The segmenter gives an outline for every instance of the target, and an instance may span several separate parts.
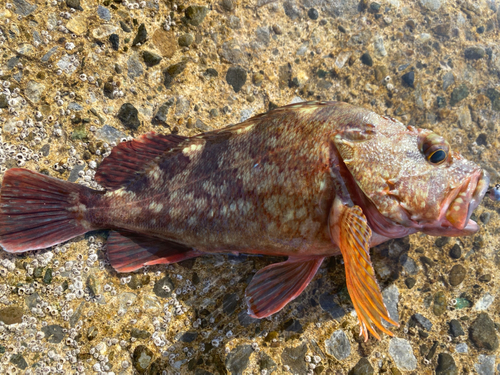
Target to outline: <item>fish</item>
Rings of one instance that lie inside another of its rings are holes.
[[[0,244],[5,251],[14,253],[47,248],[94,230],[109,229],[106,247],[110,264],[118,272],[132,272],[148,265],[169,264],[211,253],[237,253],[285,256],[287,260],[269,265],[255,274],[246,289],[245,296],[249,315],[255,318],[264,318],[277,312],[302,293],[327,257],[341,255],[344,263],[347,288],[360,325],[360,334],[367,340],[370,333],[380,340],[379,331],[393,337],[393,332],[381,323],[400,326],[390,315],[384,303],[370,255],[370,248],[388,240],[419,232],[434,236],[466,236],[478,232],[479,226],[469,217],[488,191],[489,175],[478,165],[462,157],[444,138],[432,131],[408,126],[389,116],[381,116],[367,109],[340,102],[304,102],[278,108],[235,125],[189,137],[151,132],[116,146],[97,168],[95,179],[105,190],[100,191],[21,168],[8,169],[4,174],[0,192]]]

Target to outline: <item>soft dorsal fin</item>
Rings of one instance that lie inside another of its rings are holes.
[[[142,172],[147,164],[167,151],[172,149],[189,137],[170,134],[171,135],[163,135],[150,132],[134,140],[121,143],[113,149],[110,155],[103,160],[96,173],[95,177],[96,181],[107,189],[114,190],[123,187],[136,178],[138,173]]]

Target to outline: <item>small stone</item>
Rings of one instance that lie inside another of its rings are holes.
[[[290,367],[290,371],[294,374],[305,374],[307,370],[306,363],[304,359],[306,354],[308,350],[307,344],[305,342],[300,345],[294,348],[290,347],[285,348],[281,354],[281,358],[283,365],[287,365]]]
[[[265,353],[266,352],[261,352],[261,357],[259,361],[259,369],[262,375],[264,369],[265,370],[267,374],[271,374],[276,370],[277,366],[277,365],[270,356]]]
[[[185,16],[188,23],[194,26],[199,26],[204,20],[209,11],[209,9],[205,7],[201,6],[189,6],[185,11]]]
[[[494,296],[489,293],[485,293],[475,304],[473,308],[474,311],[483,311],[489,308],[493,302],[495,298],[495,296]]]
[[[435,11],[439,10],[445,0],[420,0],[420,2],[421,6],[431,11]]]
[[[379,57],[385,57],[387,54],[387,52],[384,45],[383,37],[380,35],[376,35],[374,39],[374,48],[376,52]]]
[[[139,44],[143,44],[146,40],[148,35],[147,32],[147,30],[144,23],[143,23],[139,26],[138,31],[132,43],[132,46],[135,46]]]
[[[124,103],[120,108],[117,117],[122,123],[125,127],[133,130],[137,130],[140,125],[140,122],[138,116],[138,110],[130,103]]]
[[[403,82],[410,87],[414,88],[414,85],[415,75],[414,71],[409,71],[409,72],[404,74],[402,77]]]
[[[267,46],[270,42],[270,33],[269,28],[264,26],[265,27],[260,27],[256,29],[256,33],[255,31],[257,41],[262,45]]]
[[[295,319],[290,319],[283,324],[283,329],[288,332],[294,332],[301,333],[303,332],[303,328],[299,321]]]
[[[367,52],[363,54],[360,59],[363,64],[369,66],[373,66],[373,60],[369,53]]]
[[[89,275],[86,281],[86,285],[89,289],[92,295],[95,296],[100,295],[102,292],[102,287],[100,282],[98,278],[97,278],[93,275]]]
[[[15,4],[15,8],[14,12],[19,15],[25,17],[29,15],[34,12],[37,8],[37,5],[34,5],[30,3],[25,0],[13,0],[14,6]]]
[[[407,277],[409,278],[405,279],[405,283],[408,288],[408,289],[412,289],[416,283],[416,280],[413,278],[411,277]]]
[[[118,51],[119,47],[119,35],[114,33],[109,36],[109,40],[111,44],[112,49],[116,51]]]
[[[197,338],[198,334],[197,332],[193,331],[189,332],[185,332],[179,339],[180,341],[185,343],[189,343],[193,341]]]
[[[1,109],[6,108],[8,108],[8,100],[6,95],[4,94],[0,94],[0,107]]]
[[[443,108],[445,107],[447,103],[445,98],[441,96],[437,96],[436,99],[436,104],[438,108]]]
[[[124,32],[129,33],[132,31],[131,29],[124,21],[120,20],[120,26]]]
[[[223,310],[226,315],[232,315],[238,305],[239,296],[235,293],[231,293],[224,296],[223,301]]]
[[[80,0],[66,0],[66,5],[70,8],[71,8],[79,10],[83,10],[80,5]]]
[[[130,334],[130,336],[138,339],[147,339],[151,337],[151,333],[145,330],[141,330],[137,328],[132,328]]]
[[[241,27],[241,21],[239,17],[233,15],[229,15],[228,18],[228,27],[232,29],[240,29]]]
[[[445,90],[446,91],[448,87],[450,87],[455,81],[453,73],[451,71],[446,73],[445,73],[442,78],[443,84],[443,90]]]
[[[183,47],[188,47],[193,43],[194,39],[193,35],[188,33],[185,33],[178,38],[178,44]]]
[[[110,21],[111,19],[111,13],[108,8],[98,5],[97,12],[98,16],[102,19],[106,21]]]
[[[48,325],[46,326],[41,328],[41,330],[45,335],[45,340],[46,340],[50,343],[54,343],[56,344],[61,342],[65,336],[66,334],[61,326],[57,325]]]
[[[480,354],[478,357],[478,361],[474,366],[475,369],[479,375],[494,375],[495,373],[495,366],[496,356],[494,355],[488,355]]]
[[[17,354],[13,354],[10,358],[10,363],[14,364],[15,365],[19,368],[23,370],[27,368],[28,366],[28,364],[22,354],[18,353]]]
[[[18,323],[22,323],[23,309],[17,306],[9,306],[0,310],[0,321],[1,321],[7,325],[15,324]]]
[[[464,335],[465,335],[465,333],[459,320],[455,319],[452,319],[449,323],[450,330],[450,334],[454,337],[458,337]]]
[[[272,27],[273,31],[276,35],[282,35],[283,33],[283,31],[280,25],[276,24],[275,23]]]
[[[477,348],[482,349],[493,351],[498,349],[499,345],[498,337],[495,329],[495,325],[487,313],[480,313],[478,316],[470,326],[469,329],[469,336],[470,340],[474,343]]]
[[[26,96],[30,101],[34,103],[38,103],[40,100],[42,95],[45,90],[46,86],[33,80],[30,80],[26,85],[25,94]],[[2,108],[6,108],[8,107],[4,107]]]
[[[216,69],[212,68],[208,68],[205,72],[204,75],[208,77],[218,77],[218,71]]]
[[[203,131],[208,131],[212,130],[212,128],[208,126],[202,121],[199,119],[197,119],[195,123],[195,128],[199,129]]]
[[[92,326],[88,328],[87,333],[87,338],[90,342],[91,341],[97,337],[98,333],[98,328],[96,326]]]
[[[226,76],[226,80],[229,85],[233,87],[233,89],[236,93],[240,91],[246,81],[247,75],[246,70],[239,66],[233,66],[228,69]]]
[[[467,344],[462,342],[463,343],[458,343],[455,347],[456,352],[459,353],[468,353],[468,348]]]
[[[343,330],[338,330],[333,332],[329,339],[325,339],[325,348],[328,354],[332,355],[338,360],[343,360],[349,357],[351,353],[351,346],[348,338]]]
[[[398,307],[399,297],[399,291],[397,287],[393,284],[385,289],[382,293],[384,303],[389,313],[389,317],[397,323],[399,323]],[[382,320],[382,324],[387,328],[391,327],[392,325],[388,323],[384,320]]]
[[[465,84],[461,84],[460,86],[455,88],[452,92],[450,100],[450,106],[454,106],[459,102],[464,99],[469,95],[469,91],[467,86]]]
[[[102,141],[110,143],[112,142],[119,143],[120,138],[125,138],[127,135],[113,127],[108,125],[104,125],[102,128],[98,129],[95,133],[96,138]]]
[[[483,224],[488,225],[489,221],[490,223],[491,213],[489,212],[484,212],[480,215],[480,219]]]
[[[456,244],[450,249],[449,254],[452,259],[460,259],[462,252],[462,251],[461,247],[457,244]]]
[[[319,16],[319,15],[318,11],[314,8],[310,8],[307,14],[308,14],[308,17],[312,20],[317,20]]]
[[[492,278],[491,274],[485,274],[487,275],[482,275],[479,277],[479,281],[488,283],[489,282],[493,279]]]
[[[235,5],[233,1],[234,0],[222,0],[221,4],[223,9],[228,12],[233,10],[235,9]]]
[[[162,104],[159,108],[152,121],[152,123],[156,125],[159,124],[166,125],[166,123],[168,112],[170,108],[173,104],[175,99],[171,98],[170,100]]]
[[[455,361],[451,355],[447,353],[440,353],[438,356],[438,365],[436,368],[435,374],[438,375],[458,375],[458,369],[456,365]]]
[[[140,373],[138,374],[144,374],[147,370],[150,365],[153,361],[154,355],[150,349],[143,345],[138,345],[135,349],[133,353],[132,360],[134,368]]]
[[[161,279],[156,282],[153,288],[153,292],[159,297],[166,298],[170,297],[174,288],[174,286],[171,280],[168,276],[165,276],[165,277]]]
[[[118,27],[114,25],[110,24],[104,24],[99,26],[92,31],[92,36],[97,39],[102,39],[106,37],[108,37],[112,34],[117,32],[118,31]]]
[[[454,287],[460,285],[463,281],[467,273],[466,269],[461,264],[457,264],[452,267],[452,268],[449,275],[449,279],[450,285]]]
[[[177,40],[173,31],[167,31],[162,28],[159,28],[153,33],[152,40],[153,43],[164,58],[172,58],[178,49],[178,45]]]
[[[127,61],[127,74],[129,78],[133,79],[139,77],[144,74],[144,71],[143,66],[139,59],[139,54],[135,53],[131,55]]]
[[[418,273],[419,272],[419,268],[417,264],[413,258],[409,257],[407,253],[403,253],[405,254],[402,254],[399,260],[399,262],[403,267],[406,272],[410,275],[414,275]]]
[[[446,310],[447,304],[447,300],[444,292],[442,291],[438,291],[434,296],[434,302],[432,310],[434,314],[434,315],[439,316],[443,314]]]
[[[484,48],[475,46],[476,47],[470,47],[465,49],[464,53],[464,57],[469,60],[476,60],[480,59],[484,57],[486,53]]]
[[[137,274],[133,274],[127,286],[133,290],[135,290],[140,289],[143,285],[142,279]]]
[[[437,25],[436,26],[432,28],[432,30],[436,35],[445,37],[449,36],[451,27],[450,23],[445,23]]]
[[[253,349],[251,345],[240,345],[233,349],[228,355],[225,362],[226,367],[232,375],[242,375],[244,370],[247,368],[251,354],[253,353]]]
[[[374,370],[370,362],[366,357],[362,357],[357,363],[348,373],[348,375],[370,375],[374,374]]]
[[[412,371],[416,369],[417,364],[417,360],[414,354],[413,355],[413,350],[410,344],[407,340],[395,337],[390,340],[389,349],[389,354],[392,358],[399,369],[403,370]]]
[[[329,313],[332,319],[338,319],[344,316],[345,315],[345,311],[344,310],[339,304],[334,301],[334,295],[331,294],[327,292],[327,293],[322,294],[319,299],[320,305],[321,307],[324,311]]]
[[[500,91],[497,90],[493,88],[490,88],[486,90],[486,96],[490,99],[492,107],[492,110],[496,111],[500,111]]]
[[[53,269],[51,268],[47,268],[45,272],[45,274],[43,278],[43,282],[46,284],[51,284],[53,277]]]
[[[288,16],[291,20],[295,20],[301,16],[301,12],[299,8],[296,4],[294,0],[288,0],[283,3],[283,5],[284,11],[287,17]]]
[[[142,54],[143,59],[147,67],[151,67],[159,64],[162,59],[162,57],[152,52],[148,51],[144,51]]]
[[[410,323],[410,326],[414,326],[418,324],[420,326],[426,330],[429,331],[431,330],[433,325],[429,319],[418,313],[417,313],[412,316]]]
[[[187,62],[183,61],[176,64],[170,66],[163,71],[164,79],[164,84],[166,88],[170,88],[170,87],[174,80],[174,78],[182,73],[186,67]]]

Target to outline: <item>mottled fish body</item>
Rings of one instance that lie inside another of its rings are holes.
[[[250,315],[261,318],[275,313],[300,294],[314,276],[325,257],[342,253],[345,262],[347,285],[361,325],[361,333],[367,338],[368,331],[379,337],[373,325],[392,335],[382,324],[382,320],[397,325],[390,317],[384,305],[369,254],[369,248],[388,239],[400,237],[419,231],[432,235],[459,236],[474,233],[479,227],[469,218],[487,191],[489,179],[486,172],[454,151],[444,139],[431,131],[407,127],[390,117],[377,115],[369,110],[338,102],[313,102],[290,105],[255,117],[237,125],[191,137],[149,133],[133,141],[121,143],[103,161],[96,174],[96,180],[107,190],[100,192],[23,169],[7,170],[2,184],[0,208],[0,244],[6,251],[16,252],[45,248],[95,229],[111,229],[107,244],[108,256],[112,266],[120,272],[129,272],[147,265],[171,263],[213,252],[237,252],[289,256],[287,261],[270,265],[257,272],[245,292]]]

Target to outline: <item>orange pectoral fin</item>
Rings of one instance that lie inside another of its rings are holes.
[[[375,273],[369,254],[371,232],[366,219],[360,207],[356,206],[348,207],[336,199],[330,214],[330,231],[332,239],[336,242],[340,249],[344,260],[346,276],[346,284],[360,323],[360,334],[368,341],[368,331],[372,333],[378,340],[380,337],[373,325],[392,337],[393,333],[382,325],[382,319],[395,326],[400,325],[391,319],[383,301],[381,292],[375,277]]]
[[[264,318],[277,312],[283,308],[287,303],[299,296],[313,278],[320,266],[324,258],[309,258],[303,259],[290,257],[287,261],[270,265],[262,269],[256,273],[247,288],[245,292],[249,315],[255,318]]]

